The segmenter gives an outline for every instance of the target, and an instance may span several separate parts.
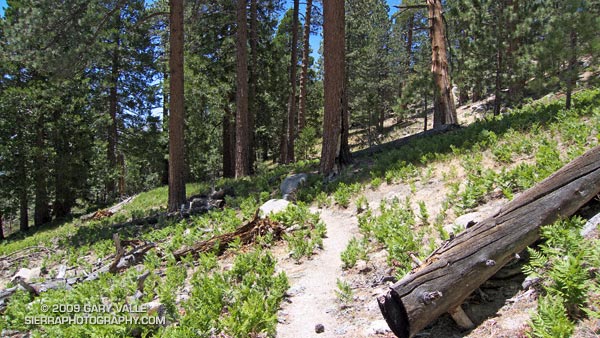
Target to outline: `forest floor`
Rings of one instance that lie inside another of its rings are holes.
[[[417,245],[403,251],[412,251],[421,258],[472,221],[480,221],[520,192],[554,171],[571,159],[598,144],[600,133],[600,91],[596,90],[581,96],[589,108],[556,117],[562,102],[553,103],[560,95],[544,99],[517,115],[481,121],[474,110],[485,101],[458,108],[459,120],[465,122],[461,131],[413,142],[421,142],[377,155],[360,157],[339,176],[333,187],[313,187],[320,178],[299,190],[299,200],[311,193],[309,211],[318,214],[327,232],[321,243],[304,258],[292,257],[291,239],[284,236],[284,241],[263,241],[254,246],[233,243],[222,257],[208,256],[175,262],[168,253],[235,228],[252,217],[258,203],[277,195],[276,185],[291,171],[285,167],[268,178],[260,177],[238,183],[239,197],[227,199],[228,208],[196,218],[120,228],[118,232],[123,239],[134,238],[157,243],[156,252],[147,253],[143,264],[77,287],[80,292],[59,291],[40,294],[42,302],[88,302],[98,295],[104,303],[130,302],[138,275],[145,269],[152,272],[141,301],[162,302],[168,306],[175,325],[147,329],[161,336],[180,337],[197,334],[217,337],[244,336],[256,329],[262,333],[251,336],[275,335],[279,337],[393,337],[379,310],[376,297],[387,292],[391,284],[416,264],[398,262],[398,245]],[[64,265],[67,278],[85,275],[114,258],[113,225],[154,212],[166,203],[166,191],[164,187],[137,196],[112,216],[89,222],[78,220],[41,229],[28,236],[14,238],[0,245],[0,291],[9,285],[18,268],[38,269],[34,281],[54,276]],[[477,327],[468,331],[461,330],[448,315],[441,316],[416,337],[526,337],[531,314],[538,306],[536,289],[522,287],[525,276],[520,270],[528,255],[522,254],[523,259],[485,283],[464,302],[463,308]],[[30,331],[52,336],[76,336],[77,328],[23,326],[23,314],[38,310],[39,303],[22,296],[10,301],[6,316],[0,318],[2,336],[24,337],[23,332]],[[386,225],[375,225],[394,208],[403,209],[412,221],[408,230],[416,237],[410,243],[381,241]],[[276,328],[269,329],[263,307],[269,292],[276,296],[277,281],[272,277],[280,272],[285,272],[289,285],[280,305],[276,304]],[[251,290],[245,289],[244,274],[251,276],[254,271],[267,285],[256,304],[245,297],[258,282],[250,280]],[[600,332],[600,320],[593,319],[578,321],[574,337],[597,337]],[[391,131],[384,141],[421,132],[421,119],[415,119],[405,128]],[[356,239],[365,252],[351,265],[342,258]],[[589,218],[600,211],[599,202],[594,200],[581,216]],[[259,188],[252,197],[241,192],[260,181],[273,182]],[[274,257],[274,272],[268,269],[269,259],[261,261],[265,250]],[[192,186],[187,195],[199,194],[209,186]],[[130,328],[118,327],[122,335],[133,335]],[[309,172],[315,168],[309,165],[292,170]],[[364,222],[372,222],[370,230],[365,230]],[[233,313],[251,318],[234,318]],[[599,238],[596,230],[590,240]],[[81,330],[100,330],[97,326]],[[262,253],[251,256],[256,248]],[[324,332],[315,332],[318,325]]]
[[[358,224],[359,209],[352,203],[347,207],[332,206],[317,210],[327,226],[327,237],[322,250],[314,257],[300,265],[295,265],[283,256],[279,256],[280,266],[290,277],[291,288],[279,314],[278,337],[394,337],[382,316],[377,303],[377,297],[385,294],[393,282],[388,280],[394,269],[389,267],[387,251],[372,240],[368,258],[360,261],[351,269],[342,269],[341,255],[353,237],[362,238]],[[483,285],[464,302],[463,308],[476,326],[471,330],[460,329],[447,314],[436,320],[420,333],[417,337],[470,337],[474,338],[503,337],[526,337],[530,315],[537,307],[537,294],[535,290],[521,287],[526,276],[521,271],[524,259]],[[457,168],[452,179],[456,182],[468,181],[468,175],[457,159],[433,164],[433,173],[425,180],[388,184],[384,183],[376,188],[366,189],[362,195],[376,215],[380,204],[395,199],[402,201],[410,199],[416,213],[419,209],[418,201],[423,201],[434,219],[439,212],[449,191],[449,184],[444,178],[452,168]],[[470,210],[459,218],[451,209],[446,216],[444,228],[450,233],[455,222],[464,226],[471,220],[478,221],[492,214],[509,200],[501,193],[496,191],[486,197],[485,202]],[[480,107],[490,103],[490,98],[458,108],[459,119],[464,127],[484,116],[479,112],[474,112],[473,107]],[[422,127],[421,119],[412,119],[404,123],[407,127],[393,133],[382,140],[393,140],[400,132],[404,137],[419,133]],[[600,321],[593,320],[577,331],[575,337],[597,337]],[[491,151],[485,151],[481,163],[485,170],[500,170],[508,166],[495,161]],[[352,287],[352,300],[341,301],[338,295],[340,290],[336,282],[340,278]],[[536,161],[532,155],[525,155],[514,158],[508,168]],[[600,212],[600,204],[597,200],[591,207],[595,213],[587,214],[588,219]],[[568,144],[558,143],[558,153],[567,153]],[[316,325],[322,325],[325,330],[321,333],[315,332]],[[386,125],[395,123],[394,119],[388,119]]]

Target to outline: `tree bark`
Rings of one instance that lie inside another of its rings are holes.
[[[184,38],[183,27],[183,0],[170,0],[170,33],[169,37],[170,51],[169,65],[170,73],[170,105],[169,128],[169,191],[168,210],[173,211],[179,210],[186,200],[184,169],[185,165],[184,160],[184,72],[183,64],[184,60],[183,49]]]
[[[300,80],[299,99],[298,122],[298,134],[300,134],[306,123],[306,111],[307,89],[308,73],[310,45],[310,30],[311,22],[312,0],[307,0],[306,4],[305,19],[303,37],[303,45],[302,62]]]
[[[430,24],[430,35],[432,50],[432,64],[431,68],[435,85],[434,90],[434,128],[438,128],[446,124],[457,124],[457,118],[455,106],[451,94],[451,82],[448,67],[445,32],[445,28],[442,13],[442,5],[441,0],[427,0]]]
[[[565,166],[542,182],[526,191],[488,218],[459,234],[432,253],[423,264],[392,286],[388,293],[378,299],[381,311],[393,332],[399,337],[412,337],[440,315],[457,308],[469,294],[492,276],[518,253],[539,239],[539,227],[552,223],[558,219],[568,217],[600,192],[600,146],[597,146]]]
[[[236,112],[235,161],[235,178],[246,176],[250,173],[248,157],[249,147],[248,86],[247,30],[246,0],[237,0],[237,29],[236,38],[237,80],[236,103],[237,108]]]
[[[297,50],[298,40],[298,32],[299,0],[294,0],[293,11],[292,33],[291,48],[291,56],[289,81],[290,87],[288,99],[287,120],[287,132],[285,145],[287,146],[286,154],[286,158],[284,159],[284,163],[290,163],[294,162],[295,121],[297,113],[296,97],[297,87],[297,58],[298,54]]]
[[[342,158],[343,138],[343,128],[346,123],[345,133],[347,134],[347,124],[345,80],[345,24],[344,1],[324,1],[323,5],[324,19],[324,26],[323,30],[324,40],[324,107],[323,134],[320,172],[326,175],[333,173],[336,161],[341,162]]]

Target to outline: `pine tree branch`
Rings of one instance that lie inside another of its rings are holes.
[[[423,5],[425,4],[421,5],[405,5],[393,6],[400,9],[416,9],[427,8],[427,5]]]

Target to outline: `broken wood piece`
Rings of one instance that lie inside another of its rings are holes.
[[[465,329],[470,329],[474,328],[475,325],[464,311],[460,305],[456,307],[449,310],[448,312],[452,318],[460,328]]]
[[[532,188],[527,190],[502,207],[499,211],[448,241],[430,255],[423,264],[392,286],[386,295],[378,298],[380,309],[389,326],[398,337],[412,337],[442,314],[462,304],[466,298],[520,252],[540,238],[539,230],[541,226],[550,224],[559,219],[569,217],[600,192],[600,146],[596,146]],[[431,294],[435,290],[440,297],[423,297]]]
[[[32,286],[24,280],[21,278],[16,278],[15,280],[19,286],[20,286],[27,291],[34,297],[39,295],[38,291]]]
[[[63,279],[65,277],[67,269],[67,266],[63,265],[60,265],[58,269],[57,276],[56,274],[56,279]]]
[[[215,249],[217,254],[219,255],[223,253],[230,243],[239,238],[242,244],[247,244],[253,242],[257,236],[266,234],[272,232],[276,238],[279,238],[284,229],[278,223],[267,218],[263,219],[258,217],[258,209],[253,219],[236,230],[236,231],[220,235],[207,240],[198,242],[190,247],[185,247],[174,252],[173,255],[179,261],[183,257],[191,253],[195,258],[201,253],[208,252]]]
[[[142,293],[143,293],[144,289],[144,285],[146,278],[150,275],[150,271],[145,271],[142,275],[138,276],[137,281],[137,290]]]
[[[418,266],[419,266],[423,263],[422,262],[414,253],[410,252],[409,255],[409,256],[414,263]]]
[[[112,264],[110,266],[108,270],[109,272],[114,274],[118,271],[117,267],[120,261],[124,254],[124,251],[121,245],[121,242],[118,233],[114,233],[116,234],[113,234],[113,240],[116,248],[116,252],[115,257]]]

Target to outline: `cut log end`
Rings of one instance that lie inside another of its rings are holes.
[[[393,290],[377,298],[380,309],[388,325],[395,335],[400,338],[410,338],[409,322],[407,314],[402,302],[395,299],[392,294]]]

